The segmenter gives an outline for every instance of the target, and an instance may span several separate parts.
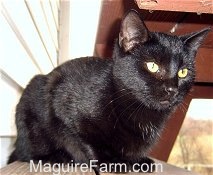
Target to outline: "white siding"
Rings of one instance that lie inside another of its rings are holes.
[[[94,49],[96,37],[99,21],[102,3],[102,1],[100,0],[61,0],[60,3],[59,26],[59,63],[62,63],[68,60],[85,56],[92,56],[94,53]]]
[[[94,52],[94,48],[95,42],[98,26],[102,1],[100,0],[84,1],[86,0],[72,0],[70,4],[70,33],[69,54],[71,59],[76,58],[84,56],[92,56]],[[79,13],[79,9],[81,9],[80,11]]]
[[[49,72],[60,63],[66,61],[70,58],[93,55],[96,36],[98,25],[101,4],[101,0],[69,0],[0,0],[0,7],[1,9],[0,20],[0,76],[1,74],[0,83],[0,152],[1,157],[0,164],[0,168],[5,165],[12,148],[16,136],[15,117],[15,107],[18,102],[22,92],[32,77],[36,74],[45,74]]]
[[[29,9],[31,13],[32,18],[36,28],[44,46],[44,47],[47,51],[47,53],[52,64],[55,66],[57,65],[57,50],[54,43],[53,42],[51,34],[50,34],[48,25],[46,21],[43,9],[42,9],[40,1],[27,1],[26,4]],[[52,2],[54,2],[53,0]],[[57,14],[58,16],[58,13]],[[56,26],[55,27],[56,29]],[[56,33],[57,35],[57,32]]]
[[[10,152],[11,152],[13,141],[16,135],[15,118],[15,108],[21,95],[23,88],[25,88],[28,83],[33,76],[40,73],[45,74],[51,71],[58,63],[58,28],[59,0],[1,0],[0,29],[0,107],[1,105],[0,114],[0,146],[1,156],[0,167],[4,166]]]

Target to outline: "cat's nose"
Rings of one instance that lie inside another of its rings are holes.
[[[174,97],[177,93],[177,88],[175,87],[166,87],[165,90],[168,94],[169,95],[173,95]]]

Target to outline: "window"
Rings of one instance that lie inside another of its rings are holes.
[[[213,173],[213,134],[212,136],[213,128],[213,121],[212,117],[213,111],[213,99],[193,99],[191,102],[185,118],[184,122],[177,138],[174,146],[169,158],[168,162],[177,166],[190,170],[197,172],[204,175],[209,175]]]

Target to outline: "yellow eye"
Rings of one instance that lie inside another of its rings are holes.
[[[153,73],[156,73],[159,69],[159,67],[156,63],[152,62],[147,62],[146,64],[149,71]]]
[[[180,69],[178,72],[178,76],[181,78],[185,78],[187,76],[188,70],[189,69],[183,68],[185,69]]]

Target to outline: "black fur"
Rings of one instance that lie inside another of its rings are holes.
[[[99,163],[106,162],[125,162],[130,165],[136,162],[153,162],[146,157],[148,152],[158,138],[164,125],[170,114],[183,99],[192,86],[195,75],[194,64],[194,59],[198,48],[202,40],[208,34],[209,29],[205,29],[196,33],[185,36],[172,36],[162,33],[157,33],[149,32],[137,13],[132,10],[123,19],[119,36],[115,43],[113,59],[104,59],[92,57],[87,57],[69,61],[56,68],[47,75],[38,75],[34,77],[24,91],[16,110],[16,123],[18,131],[16,147],[9,159],[9,163],[18,160],[22,161],[39,160],[50,162],[68,162],[72,160],[76,162],[87,162],[91,159],[99,160]],[[146,63],[152,61],[157,63],[160,69],[157,73],[152,73],[146,68]],[[188,75],[184,78],[179,78],[177,74],[181,68],[188,68]]]

